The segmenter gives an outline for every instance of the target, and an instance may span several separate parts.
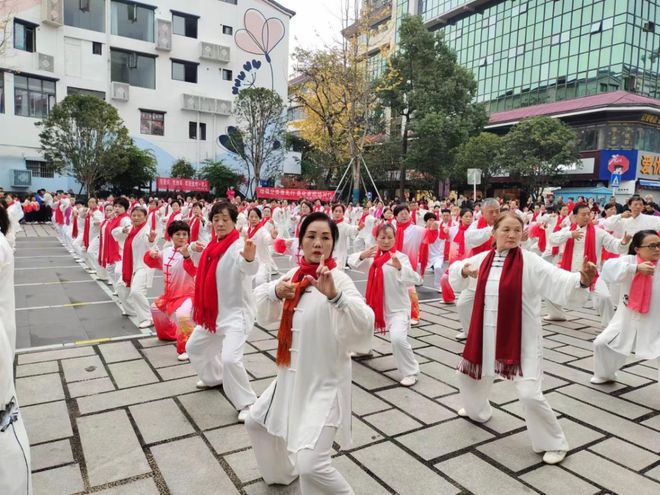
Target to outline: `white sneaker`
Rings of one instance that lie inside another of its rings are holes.
[[[202,390],[211,388],[210,386],[206,385],[203,381],[199,380],[196,384],[196,388],[198,389],[202,389]]]
[[[457,334],[456,337],[457,340],[463,340],[467,339],[467,333],[465,332],[461,332]]]
[[[465,409],[466,408],[462,408],[458,410],[457,414],[461,417],[468,417],[468,415]]]
[[[566,321],[566,318],[564,317],[559,317],[548,315],[547,315],[543,317],[543,320],[548,321]]]
[[[240,411],[239,412],[238,417],[238,421],[241,423],[245,423],[245,422],[249,415],[249,407],[246,407]]]
[[[177,358],[180,361],[185,361],[189,360],[188,354],[184,352],[184,353],[178,355]]]
[[[413,319],[411,319],[411,326],[415,326],[419,324],[419,320]]]
[[[138,328],[143,329],[153,326],[153,322],[150,320],[145,320],[138,325]]]
[[[614,381],[613,379],[601,378],[594,375],[595,376],[591,376],[590,383],[599,385],[602,384],[609,383]]]
[[[566,456],[567,451],[547,451],[543,457],[543,461],[547,464],[553,465],[562,462]]]
[[[401,385],[405,387],[410,387],[416,384],[417,380],[417,376],[415,375],[411,375],[403,378],[400,382]]]

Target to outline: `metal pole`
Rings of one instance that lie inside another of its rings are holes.
[[[349,170],[351,170],[352,162],[353,164],[353,160],[352,158],[348,165],[335,191],[335,196],[337,193],[337,192],[341,186]]]
[[[368,168],[362,156],[360,156],[361,161],[365,168],[378,197],[379,201],[383,201],[378,189]]]
[[[476,190],[476,181],[474,181],[473,188],[473,202],[475,202],[477,201]]]

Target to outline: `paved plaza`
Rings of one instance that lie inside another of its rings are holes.
[[[34,495],[93,493],[106,495],[199,494],[299,494],[297,483],[289,487],[267,487],[260,478],[245,429],[220,388],[198,392],[191,364],[178,362],[174,345],[140,332],[131,321],[121,316],[109,289],[86,274],[45,227],[28,227],[18,242],[16,269],[18,352],[16,360],[17,392],[31,444]],[[419,326],[412,329],[411,340],[422,370],[419,383],[410,389],[401,388],[387,337],[374,338],[374,358],[353,361],[353,448],[336,452],[334,463],[352,485],[357,495],[476,494],[660,494],[660,392],[657,363],[629,358],[616,383],[598,386],[589,384],[593,364],[592,341],[599,330],[594,310],[571,311],[569,321],[544,325],[544,390],[571,444],[569,454],[560,466],[544,466],[540,454],[533,454],[513,385],[502,380],[493,386],[494,418],[482,425],[457,416],[460,405],[454,369],[464,346],[454,338],[459,328],[455,307],[441,304],[432,290],[421,288],[422,316]],[[275,376],[275,328],[255,328],[250,336],[244,360],[257,394],[262,392]],[[149,295],[156,296],[162,288],[162,279],[158,279]],[[363,290],[365,277],[353,273],[357,285]],[[46,350],[26,349],[41,346],[52,346]]]

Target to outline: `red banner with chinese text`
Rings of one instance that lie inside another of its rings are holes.
[[[175,178],[156,177],[156,189],[168,189],[182,191],[187,191],[210,192],[209,182],[206,180]]]
[[[256,194],[258,198],[295,200],[304,199],[313,201],[318,199],[322,201],[333,201],[335,196],[335,191],[329,190],[314,190],[304,189],[286,188],[264,187],[257,187]]]

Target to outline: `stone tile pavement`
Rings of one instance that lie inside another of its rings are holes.
[[[569,321],[544,326],[545,391],[567,435],[572,450],[563,465],[546,467],[538,454],[532,452],[513,385],[503,381],[493,385],[494,418],[486,424],[475,424],[455,414],[460,405],[453,368],[463,347],[455,339],[457,324],[456,308],[433,302],[424,304],[421,324],[412,330],[412,340],[422,371],[419,383],[411,389],[400,388],[389,344],[384,337],[375,337],[375,358],[354,362],[353,409],[353,449],[337,452],[334,463],[350,482],[357,494],[510,494],[660,494],[660,392],[657,363],[630,358],[617,383],[595,387],[588,382],[592,365],[591,342],[597,332],[597,319],[591,310],[572,311]],[[177,361],[174,346],[148,337],[89,346],[73,346],[51,351],[18,354],[16,361],[17,389],[32,447],[34,495],[64,495],[82,493],[110,495],[193,494],[298,494],[298,487],[267,487],[261,480],[245,430],[221,389],[197,391],[192,367]],[[246,350],[246,367],[259,394],[275,376],[273,329],[254,328]]]

